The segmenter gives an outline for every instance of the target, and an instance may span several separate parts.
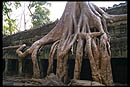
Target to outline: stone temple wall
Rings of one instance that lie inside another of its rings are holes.
[[[108,25],[108,31],[110,32],[111,38],[111,44],[112,58],[127,58],[127,21],[120,21],[115,23],[114,23],[110,25]],[[107,13],[109,14],[116,15],[123,14],[127,14],[127,3],[121,3],[118,5],[114,5],[114,7],[106,10]]]
[[[112,67],[113,78],[114,82],[120,83],[127,84],[127,21],[121,21],[112,24],[108,24],[108,30],[111,36],[111,43],[112,59],[111,61]],[[50,24],[44,26],[38,27],[40,28],[24,31],[20,32],[13,35],[7,36],[3,36],[3,47],[18,45],[26,44],[27,46],[23,51],[27,49],[29,47],[37,40],[38,40],[48,33],[50,31],[51,31],[58,21],[57,21]],[[18,72],[18,58],[16,53],[16,49],[12,49],[8,50],[3,50],[3,58],[5,61],[3,64],[8,62],[8,64],[4,64],[8,67],[7,71],[12,75],[13,75],[13,72],[15,76]],[[38,58],[42,60],[40,62],[42,67],[40,68],[40,69],[43,74],[43,76],[46,76],[46,73],[48,65],[48,58],[50,49],[52,44],[51,44],[44,46],[38,54]],[[81,78],[82,79],[91,79],[91,71],[89,61],[86,56],[84,56],[82,65]],[[119,14],[126,14],[127,12],[127,5],[125,4],[121,5],[117,5],[106,10],[107,13],[116,15]],[[32,74],[32,62],[30,59],[30,55],[23,60],[23,73],[29,73],[29,75]],[[74,62],[75,62],[74,58],[75,57],[70,54],[69,57],[68,66],[69,66],[68,70],[68,74],[69,78],[72,78],[73,74],[74,66]],[[54,72],[56,72],[56,60],[54,60]],[[3,65],[3,71],[4,69],[5,65],[4,67]],[[41,69],[42,68],[42,71]]]
[[[121,22],[117,22],[112,24],[108,24],[108,30],[111,36],[111,44],[112,58],[127,58],[127,21],[119,21]],[[54,22],[50,24],[40,27],[36,29],[29,30],[20,32],[13,35],[7,36],[3,36],[3,47],[11,46],[15,45],[19,45],[26,44],[28,47],[24,49],[24,50],[31,46],[36,40],[38,40],[48,33],[56,24],[59,21],[55,21],[57,22]],[[105,10],[109,14],[119,15],[117,14],[126,14],[127,12],[127,4],[122,4],[120,5],[121,4],[117,5],[111,8]],[[17,59],[17,56],[15,52],[16,49],[12,49],[14,50],[3,50],[3,58],[13,59]],[[43,59],[47,59],[49,55],[49,52],[51,45],[52,44],[48,45],[47,45],[40,50],[42,51],[40,51],[38,56]],[[70,55],[71,58],[75,58],[74,57]]]

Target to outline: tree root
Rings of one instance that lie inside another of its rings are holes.
[[[48,64],[48,68],[47,73],[48,75],[53,72],[53,61],[54,55],[57,47],[57,43],[58,44],[60,40],[57,41],[52,45],[48,59],[49,63]]]
[[[53,58],[57,48],[57,64],[56,75],[66,82],[67,79],[67,69],[68,53],[71,49],[73,47],[74,43],[77,43],[76,56],[74,74],[74,79],[79,79],[82,63],[83,52],[87,53],[89,58],[91,67],[93,81],[94,80],[98,82],[103,83],[106,85],[111,85],[113,82],[112,74],[111,70],[110,59],[111,54],[109,41],[110,43],[110,36],[107,30],[107,28],[106,24],[122,20],[126,20],[127,19],[127,15],[115,15],[117,16],[107,14],[100,8],[93,4],[86,2],[88,3],[80,2],[68,2],[65,9],[63,14],[60,20],[54,28],[45,36],[39,40],[32,44],[32,46],[24,52],[20,51],[26,46],[24,45],[17,49],[16,53],[17,53],[19,57],[24,57],[29,54],[31,54],[33,65],[33,70],[34,76],[39,78],[40,71],[39,68],[37,58],[37,53],[40,47],[45,45],[49,43],[54,43],[51,48],[51,50],[49,56],[49,65],[48,69],[47,74],[53,72]],[[85,49],[82,48],[85,47]]]

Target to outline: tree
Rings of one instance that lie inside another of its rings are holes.
[[[12,13],[12,6],[15,6],[15,9],[19,8],[21,5],[18,1],[13,2],[15,3],[11,2],[3,2],[3,13],[4,17],[6,17],[4,20],[7,24],[3,26],[3,34],[7,35],[11,35],[16,31],[14,30],[20,31],[17,29],[16,20],[17,19],[12,19],[10,16],[11,11]]]
[[[32,18],[32,22],[33,26],[32,28],[34,28],[38,27],[42,25],[50,22],[50,20],[48,16],[50,15],[50,13],[49,9],[46,8],[45,5],[52,5],[50,3],[37,1],[38,2],[30,2],[29,6],[28,7],[29,10]],[[33,8],[35,8],[35,10],[33,14],[31,11],[32,7]]]
[[[30,48],[29,48],[23,52],[21,50],[26,46],[25,44],[19,47],[16,51],[16,54],[17,52],[19,58],[23,58],[29,54],[31,54],[31,56],[33,64],[33,76],[36,78],[40,78],[40,71],[37,58],[37,53],[40,48],[45,45],[50,43],[54,43],[53,44],[50,51],[49,60],[49,64],[47,73],[49,74],[54,71],[53,70],[53,58],[55,53],[57,52],[57,64],[56,75],[64,81],[66,80],[67,76],[67,68],[68,54],[71,50],[71,49],[76,48],[76,56],[75,60],[74,79],[79,79],[82,63],[82,58],[85,52],[87,54],[90,62],[92,75],[93,80],[102,83],[106,85],[111,85],[114,83],[113,82],[110,59],[111,54],[110,45],[110,36],[108,32],[107,31],[107,23],[111,23],[127,19],[127,15],[126,14],[120,15],[110,15],[104,12],[102,9],[91,3],[86,2],[68,2],[66,5],[64,12],[62,16],[57,24],[49,33],[39,40],[35,41]]]

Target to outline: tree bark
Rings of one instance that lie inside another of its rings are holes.
[[[23,45],[19,45],[15,46],[11,46],[1,48],[4,50],[13,49],[15,49],[21,47]]]
[[[59,42],[59,40],[57,41],[52,45],[48,59],[49,63],[48,61],[48,68],[47,73],[48,75],[53,72],[53,62],[54,56],[57,46],[57,45]]]
[[[80,74],[81,70],[83,53],[87,53],[90,61],[90,63],[93,81],[94,80],[98,82],[103,83],[106,85],[112,85],[113,81],[111,67],[110,58],[111,54],[110,47],[110,36],[107,30],[107,23],[111,23],[127,19],[127,15],[110,15],[106,13],[100,8],[93,4],[86,2],[68,2],[66,5],[65,9],[62,16],[57,24],[49,33],[39,40],[33,43],[31,47],[26,50],[25,52],[21,52],[21,50],[26,46],[24,45],[17,49],[16,53],[17,53],[19,57],[24,57],[29,54],[32,54],[33,69],[34,77],[38,78],[40,77],[39,72],[40,72],[37,59],[37,53],[40,48],[45,45],[50,43],[54,43],[52,46],[49,57],[49,65],[47,73],[53,72],[53,58],[56,50],[57,48],[57,64],[56,75],[62,79],[66,80],[67,72],[67,64],[68,58],[67,56],[70,50],[74,47],[74,43],[77,43],[76,52],[76,56],[74,74],[74,79],[79,79]],[[55,42],[58,41],[59,39],[59,42]],[[85,49],[82,48],[85,47]]]
[[[23,67],[22,66],[22,58],[18,58],[18,73],[21,77],[22,73],[23,75],[22,71]]]

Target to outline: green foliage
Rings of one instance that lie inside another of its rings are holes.
[[[12,13],[12,9],[7,7],[9,6],[13,3],[5,2],[3,2],[3,14],[5,15],[10,13],[11,11]]]
[[[15,33],[15,31],[17,28],[16,23],[16,19],[12,19],[10,18],[10,14],[12,11],[12,6],[15,6],[16,9],[20,7],[22,5],[17,1],[13,2],[15,3],[11,2],[7,1],[9,2],[3,2],[3,15],[5,18],[4,17],[4,22],[7,24],[3,25],[3,34],[7,35],[11,35],[11,34]]]
[[[3,33],[6,35],[10,35],[14,33],[16,28],[17,28],[16,23],[16,19],[10,19],[6,18],[4,21],[8,24],[6,25],[4,25],[3,28]]]
[[[21,7],[21,4],[17,1],[15,1],[14,5],[17,10],[19,7]]]
[[[50,5],[50,3],[37,1],[38,2],[33,2],[29,4],[29,8],[35,8],[35,10],[33,14],[31,14],[32,20],[31,21],[33,25],[32,29],[33,28],[35,28],[50,22],[50,20],[48,16],[50,15],[50,11],[45,7],[43,6],[48,5]]]
[[[32,19],[31,20],[31,21],[33,25],[31,28],[31,29],[34,28],[38,27],[47,23],[50,23],[51,22],[48,16],[50,15],[50,11],[44,6],[48,5],[51,6],[51,4],[45,1],[43,1],[39,2],[41,1],[31,2],[33,1],[29,2],[30,4],[28,6],[29,12],[30,10],[31,15],[30,15]],[[3,34],[8,35],[14,34],[16,31],[20,31],[17,29],[16,20],[15,18],[11,18],[11,14],[12,14],[14,10],[19,8],[20,6],[21,8],[21,2],[17,1],[3,1],[3,22],[4,20],[3,29]],[[33,10],[34,8],[34,12],[32,14],[31,10]],[[15,9],[13,9],[14,7]]]
[[[17,1],[16,0],[13,4],[13,2],[8,2],[10,1],[7,2],[3,1],[3,13],[4,15],[8,14],[12,12],[11,6],[14,5],[16,9],[20,7],[22,5]]]

